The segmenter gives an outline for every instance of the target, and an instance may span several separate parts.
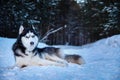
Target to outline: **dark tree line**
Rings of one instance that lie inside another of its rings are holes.
[[[62,29],[48,36],[48,37],[45,41],[46,43],[51,44],[62,44],[77,45],[81,45],[98,40],[99,39],[111,36],[120,33],[120,24],[119,26],[120,20],[120,4],[119,0],[85,0],[85,2],[81,3],[77,3],[76,1],[72,0],[1,0],[0,5],[0,36],[5,37],[9,37],[16,38],[18,34],[18,30],[20,25],[23,24],[30,25],[34,25],[39,31],[42,38],[46,33],[47,32],[51,30],[55,30],[62,27]]]
[[[87,23],[89,24],[85,24],[89,27],[91,26],[89,25],[93,26],[94,29],[93,30],[91,34],[91,36],[96,36],[97,40],[98,39],[111,36],[117,34],[119,34],[120,32],[120,25],[117,24],[119,24],[120,16],[119,14],[120,10],[120,2],[117,0],[106,0],[108,1],[104,0],[99,0],[95,1],[89,0],[89,3],[85,5],[88,5],[86,6],[85,6],[87,10],[87,12],[91,13],[86,15],[90,16],[88,17],[90,18],[85,18],[91,21]]]

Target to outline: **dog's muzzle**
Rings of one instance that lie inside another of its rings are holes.
[[[34,42],[30,42],[30,45],[34,45]]]

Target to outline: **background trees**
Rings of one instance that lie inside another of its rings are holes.
[[[119,13],[120,11],[120,2],[117,0],[106,0],[108,1],[102,0],[86,0],[83,2],[77,3],[76,1],[72,0],[7,0],[1,0],[0,9],[0,36],[7,37],[11,37],[16,38],[18,34],[18,29],[20,25],[25,23],[29,25],[33,25],[38,28],[41,36],[42,38],[46,33],[47,32],[51,30],[55,30],[59,28],[63,28],[62,29],[57,31],[57,32],[52,34],[48,36],[46,40],[43,40],[47,43],[50,44],[62,44],[77,45],[81,45],[98,40],[99,39],[111,36],[115,34],[119,34],[120,32],[120,25],[119,27],[120,17]]]

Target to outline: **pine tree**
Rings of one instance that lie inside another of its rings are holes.
[[[84,26],[88,27],[87,28],[91,27],[92,30],[90,32],[89,30],[91,37],[95,38],[95,40],[100,39],[102,38],[111,36],[115,34],[119,34],[120,32],[119,26],[118,24],[119,18],[118,20],[119,16],[118,18],[119,14],[118,16],[119,12],[119,10],[117,6],[118,4],[118,2],[111,0],[107,1],[101,0],[89,0],[88,3],[87,2],[84,8],[84,19],[83,19],[85,23],[84,22]]]

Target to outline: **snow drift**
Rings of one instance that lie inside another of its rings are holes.
[[[27,67],[22,69],[18,68],[9,69],[9,67],[13,66],[15,63],[15,62],[12,50],[11,49],[12,44],[15,42],[15,39],[1,38],[0,39],[0,80],[119,80],[120,78],[120,56],[120,35],[116,35],[105,39],[100,40],[94,43],[85,45],[83,46],[72,46],[58,45],[54,45],[55,47],[59,47],[63,50],[65,54],[78,54],[82,56],[85,60],[86,63],[84,65],[80,65],[69,63],[70,64],[66,67],[50,66],[35,66]],[[41,43],[37,46],[41,47],[48,46],[48,45]]]

